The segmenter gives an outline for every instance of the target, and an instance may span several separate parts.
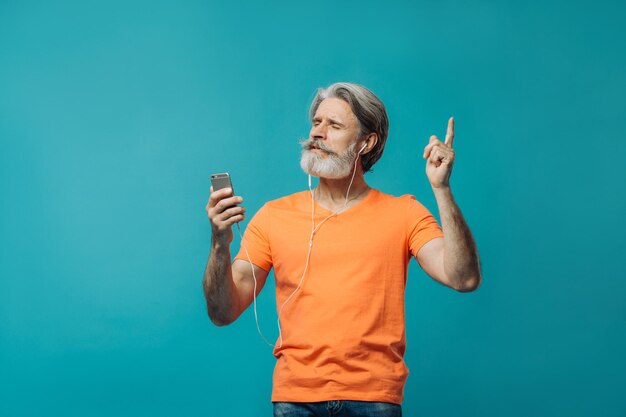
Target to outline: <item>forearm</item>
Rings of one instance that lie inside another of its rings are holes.
[[[444,235],[444,246],[443,261],[444,271],[450,282],[460,291],[472,291],[480,285],[481,277],[479,257],[475,242],[468,226],[452,195],[451,189],[447,187],[433,188],[438,207]]]
[[[233,281],[232,274],[229,245],[212,242],[211,250],[204,275],[203,287],[209,316],[214,323],[219,326],[228,324],[235,320],[239,314],[240,306],[240,301],[236,286]]]

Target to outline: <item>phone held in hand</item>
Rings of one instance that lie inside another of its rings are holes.
[[[218,173],[211,175],[211,182],[214,192],[220,189],[227,188],[232,188],[234,196],[234,191],[229,173]]]
[[[221,189],[226,188],[231,188],[234,197],[234,190],[229,173],[217,173],[211,175],[211,182],[214,192]],[[238,206],[235,205],[231,207]]]

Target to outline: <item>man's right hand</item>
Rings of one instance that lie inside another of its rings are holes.
[[[233,196],[233,192],[231,188],[226,188],[214,191],[212,186],[210,189],[211,193],[207,204],[206,209],[212,228],[212,233],[214,242],[225,244],[230,244],[233,239],[233,235],[231,227],[233,224],[244,220],[245,207],[237,206],[244,200],[239,196]]]
[[[231,226],[235,223],[244,220],[245,209],[238,205],[244,200],[239,196],[234,196],[231,187],[215,191],[211,188],[211,193],[206,208],[212,229],[212,242],[211,251],[204,275],[203,285],[208,314],[214,323],[221,326],[233,322],[254,301],[254,290],[261,291],[267,278],[268,272],[259,267],[241,259],[236,259],[231,263],[229,246],[233,239],[233,235]]]

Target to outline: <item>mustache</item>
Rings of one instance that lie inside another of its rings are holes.
[[[304,139],[299,140],[299,143],[302,148],[303,151],[312,150],[310,149],[317,148],[326,152],[330,154],[336,155],[336,152],[333,151],[328,147],[321,141],[313,139],[306,139],[302,138]]]

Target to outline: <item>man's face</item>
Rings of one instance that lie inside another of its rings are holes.
[[[312,121],[312,126],[308,140],[303,143],[301,166],[304,171],[314,176],[326,178],[343,178],[349,175],[355,162],[359,126],[358,121],[347,102],[337,98],[328,98],[321,102]]]

